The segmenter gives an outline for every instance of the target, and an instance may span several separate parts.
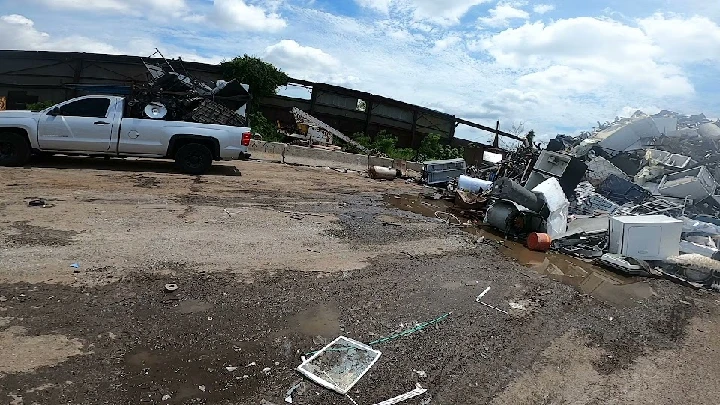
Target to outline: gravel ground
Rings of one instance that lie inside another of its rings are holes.
[[[711,378],[720,375],[719,296],[659,280],[632,280],[632,287],[652,294],[606,299],[540,274],[506,255],[508,248],[488,239],[478,244],[478,237],[416,213],[399,210],[383,202],[391,195],[421,194],[425,189],[401,182],[375,182],[356,174],[256,162],[225,164],[204,177],[174,174],[164,162],[56,158],[28,168],[0,170],[0,404],[125,404],[129,403],[280,404],[289,388],[301,381],[292,398],[299,404],[350,404],[352,400],[306,381],[295,371],[303,354],[320,349],[340,334],[367,343],[450,313],[446,319],[413,334],[374,346],[382,357],[348,394],[358,404],[373,404],[409,391],[419,382],[428,392],[404,403],[471,404],[720,404],[720,391]],[[55,206],[45,208],[27,207],[30,197],[42,197]],[[476,296],[490,286],[483,300],[507,313],[476,303]],[[178,291],[164,292],[166,283],[177,283]]]

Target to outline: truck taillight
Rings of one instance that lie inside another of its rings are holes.
[[[246,132],[242,134],[242,139],[241,144],[244,146],[249,146],[252,135],[250,132]]]

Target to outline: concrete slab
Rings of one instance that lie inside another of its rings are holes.
[[[368,167],[368,156],[320,149],[289,145],[285,148],[284,159],[284,163],[291,164],[337,168],[361,171],[366,171]]]
[[[262,141],[251,140],[248,150],[253,159],[257,159],[278,162],[283,162],[283,157],[285,149],[288,145],[283,143],[268,142]]]

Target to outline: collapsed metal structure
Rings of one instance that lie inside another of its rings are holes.
[[[443,112],[370,93],[333,85],[291,78],[290,84],[311,89],[310,100],[278,95],[259,99],[260,110],[271,122],[295,123],[291,110],[295,107],[313,116],[342,133],[348,135],[360,132],[371,136],[382,130],[387,130],[397,136],[401,147],[417,147],[426,135],[432,133],[439,134],[449,143],[455,146],[467,146],[467,140],[455,138],[455,128],[460,125],[467,125],[493,134],[495,138],[494,145],[481,145],[483,149],[488,148],[500,154],[498,139],[502,137],[519,140],[516,136],[499,130],[499,126],[484,126]],[[27,104],[45,101],[56,103],[85,94],[95,94],[130,95],[131,90],[148,82],[148,71],[137,56],[68,52],[28,51],[0,51],[0,58],[3,62],[0,72],[0,104],[3,99],[7,109],[24,109]],[[176,71],[205,83],[213,83],[222,78],[222,68],[216,65],[158,58],[145,58],[148,63],[167,67],[172,66]],[[222,103],[232,110],[239,108]],[[472,157],[468,161],[479,160]]]
[[[210,124],[218,124],[234,126],[247,126],[247,120],[244,114],[244,106],[250,100],[249,87],[234,80],[229,82],[220,79],[213,85],[194,78],[187,73],[183,74],[179,73],[168,63],[156,65],[147,62],[143,62],[148,71],[149,77],[147,84],[134,87],[128,99],[128,117],[158,119],[173,121],[186,121]]]

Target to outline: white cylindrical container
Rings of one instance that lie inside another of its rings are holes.
[[[458,182],[458,188],[462,190],[471,192],[476,193],[487,190],[491,188],[493,184],[493,182],[475,178],[469,177],[470,176],[461,175]]]
[[[371,178],[376,179],[383,179],[392,180],[398,177],[398,170],[380,166],[372,166],[368,171]]]

